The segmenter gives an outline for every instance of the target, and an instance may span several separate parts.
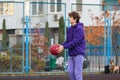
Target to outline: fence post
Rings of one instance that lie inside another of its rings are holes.
[[[12,61],[12,55],[13,57],[12,52],[12,48],[10,48],[10,70],[12,73],[12,64],[13,66]]]
[[[26,74],[28,74],[29,68],[28,62],[29,63],[28,61],[29,57],[28,49],[29,45],[28,47],[29,44],[28,39],[28,31],[29,21],[29,17],[27,15],[25,19],[26,19]]]

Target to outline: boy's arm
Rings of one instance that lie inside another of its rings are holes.
[[[71,48],[77,45],[81,40],[81,38],[82,40],[84,36],[84,32],[82,27],[79,27],[81,28],[77,28],[75,31],[75,34],[72,36],[74,36],[72,41],[68,43],[63,44],[63,47],[66,49]]]

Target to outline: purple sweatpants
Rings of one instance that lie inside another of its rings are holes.
[[[82,55],[78,55],[74,57],[69,57],[68,60],[68,73],[71,80],[82,80],[82,75],[83,63],[84,57]]]

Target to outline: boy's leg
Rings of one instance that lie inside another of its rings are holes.
[[[76,80],[82,80],[82,73],[83,65],[84,57],[80,55],[79,55],[74,58],[75,62],[75,72]]]
[[[72,57],[69,57],[68,60],[68,72],[70,79],[71,80],[77,80],[75,79],[74,68],[75,70],[75,65],[74,61]]]

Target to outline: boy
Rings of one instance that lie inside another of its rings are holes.
[[[71,80],[82,80],[82,76],[83,62],[85,55],[86,44],[85,41],[85,36],[83,26],[83,24],[79,22],[80,17],[78,13],[74,11],[70,13],[69,12],[69,17],[71,25],[67,32],[67,37],[65,42],[61,44],[59,48],[58,47],[57,51],[59,54],[62,50],[67,49],[68,49],[69,53],[68,64],[68,73]]]

